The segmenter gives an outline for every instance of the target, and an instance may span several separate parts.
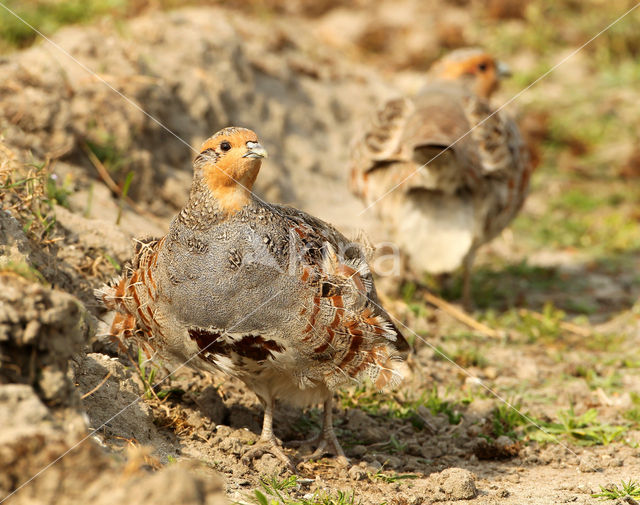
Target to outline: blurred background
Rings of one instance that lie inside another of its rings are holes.
[[[530,198],[524,211],[499,242],[485,249],[473,282],[479,308],[502,308],[526,304],[541,309],[547,302],[571,314],[586,315],[598,321],[634,304],[640,287],[637,274],[640,233],[637,206],[640,170],[637,87],[640,79],[638,13],[633,13],[606,31],[511,103],[507,112],[516,117],[537,165]],[[505,81],[493,104],[498,106],[528,86],[635,4],[625,0],[559,1],[476,0],[440,1],[230,1],[208,2],[91,0],[83,1],[7,1],[5,5],[48,36],[67,25],[92,24],[112,32],[127,34],[126,20],[138,16],[149,16],[181,6],[222,6],[235,20],[244,17],[260,24],[254,40],[286,53],[287,38],[300,39],[302,33],[311,33],[324,47],[305,47],[297,57],[303,61],[307,50],[328,61],[339,57],[341,66],[357,65],[376,74],[384,85],[407,94],[418,90],[431,63],[446,52],[459,47],[480,46],[511,66],[514,77]],[[41,42],[34,31],[6,10],[0,8],[0,49],[5,55]],[[271,195],[290,203],[299,203],[331,220],[345,221],[338,216],[296,194],[301,190],[279,180],[280,191]],[[385,90],[352,107],[345,115],[364,115],[391,92]],[[104,138],[93,141],[103,157],[117,157],[117,153],[108,153],[118,134],[102,132]],[[131,167],[120,158],[115,180],[120,185]],[[444,295],[456,299],[460,286],[448,283]],[[341,150],[350,143],[349,132],[343,131],[337,149]],[[310,72],[326,72],[310,58],[306,63]],[[207,126],[199,134],[203,139],[212,128]],[[196,134],[187,135],[176,128],[189,142]],[[351,222],[338,222],[344,227],[353,227]],[[107,100],[119,101],[115,95]]]

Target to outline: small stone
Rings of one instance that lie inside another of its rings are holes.
[[[510,496],[510,492],[507,489],[503,488],[499,488],[496,492],[496,496],[497,496],[501,498],[506,498]]]
[[[520,482],[520,476],[518,473],[514,473],[512,474],[507,476],[506,478],[509,482],[516,483],[516,484]]]
[[[370,426],[371,420],[364,412],[358,409],[350,409],[347,413],[347,428],[357,433],[358,432],[363,429]]]
[[[478,424],[474,424],[474,425],[469,426],[467,430],[467,434],[471,437],[477,437],[481,432],[482,434],[482,428]]]
[[[373,443],[381,442],[387,440],[388,440],[388,431],[381,427],[372,426],[368,426],[360,430],[360,434],[363,439],[368,442]]]
[[[514,441],[509,438],[508,436],[502,435],[497,438],[495,442],[496,446],[501,447],[505,447],[510,446],[514,444]]]
[[[365,480],[367,477],[367,471],[359,466],[353,466],[349,469],[348,474],[350,479],[353,480],[358,481]]]
[[[485,375],[487,379],[493,380],[497,378],[499,376],[499,372],[497,368],[492,366],[489,366],[484,369],[484,375]]]
[[[232,432],[233,431],[231,427],[224,425],[220,425],[216,426],[216,435],[221,437],[223,438],[227,438]]]
[[[580,493],[589,494],[589,495],[593,494],[593,489],[592,491],[591,487],[584,483],[580,483],[575,487],[575,491]]]
[[[439,484],[442,490],[446,495],[448,499],[455,500],[465,500],[474,498],[478,495],[473,474],[467,470],[460,468],[450,468],[441,472],[437,478]]]
[[[394,456],[390,456],[386,458],[384,466],[393,469],[398,469],[403,465],[403,461],[399,458]]]
[[[376,455],[373,453],[366,453],[363,457],[364,462],[369,463],[375,462],[377,463]]]
[[[608,462],[608,466],[611,467],[620,467],[624,466],[624,461],[622,458],[614,457]]]
[[[599,460],[592,456],[587,455],[580,458],[579,468],[580,472],[586,473],[590,473],[597,472],[602,470]]]
[[[282,465],[279,459],[269,453],[265,453],[260,459],[255,460],[254,465],[257,473],[264,475],[280,475],[284,470],[284,465]]]
[[[234,438],[223,438],[218,445],[218,448],[223,451],[229,453],[236,455],[241,455],[243,451],[243,444],[238,440]]]
[[[435,460],[445,453],[439,448],[440,447],[435,446],[430,443],[426,443],[422,446],[421,455],[424,459],[431,460]]]
[[[366,454],[367,452],[367,448],[363,445],[355,445],[349,451],[351,456],[355,458],[360,458]]]
[[[204,424],[204,421],[199,412],[193,411],[187,417],[187,423],[193,427],[193,428],[198,429],[202,428]]]
[[[382,469],[382,465],[379,461],[375,460],[372,460],[367,466],[367,470],[372,473],[375,473]]]

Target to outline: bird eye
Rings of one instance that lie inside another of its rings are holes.
[[[484,72],[486,71],[488,67],[487,63],[483,62],[480,62],[477,67],[480,72]]]
[[[231,145],[229,142],[225,141],[220,144],[220,149],[221,147],[222,151],[228,151],[231,149]]]

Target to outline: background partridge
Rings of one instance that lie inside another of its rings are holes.
[[[251,457],[270,451],[291,466],[290,461],[280,448],[272,430],[274,402],[277,397],[299,405],[324,403],[324,424],[314,457],[328,451],[345,458],[332,427],[332,392],[340,386],[368,376],[378,388],[400,381],[400,353],[408,346],[380,305],[362,248],[353,243],[328,224],[294,208],[265,203],[250,192],[266,153],[253,131],[234,127],[223,129],[205,142],[194,163],[194,177],[189,201],[171,223],[168,234],[160,239],[139,242],[132,262],[124,275],[96,293],[105,307],[119,311],[110,331],[117,337],[134,337],[142,347],[171,363],[187,363],[205,371],[220,370],[238,378],[256,393],[265,409],[261,443],[244,457]]]
[[[428,76],[428,82],[416,96],[391,100],[384,104],[362,134],[355,139],[351,159],[351,185],[353,192],[374,208],[392,231],[393,237],[407,257],[410,267],[416,273],[443,274],[464,266],[463,301],[468,307],[470,300],[470,271],[477,249],[500,233],[519,211],[527,194],[531,169],[526,148],[515,124],[507,115],[491,107],[488,100],[499,84],[499,79],[509,72],[505,66],[480,49],[462,49],[453,52],[433,65]]]

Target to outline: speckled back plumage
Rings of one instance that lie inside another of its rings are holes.
[[[454,52],[448,59],[435,65],[428,83],[415,97],[394,99],[386,103],[354,141],[351,159],[351,188],[389,224],[395,239],[406,254],[413,269],[437,274],[452,271],[473,255],[476,249],[499,234],[510,222],[521,208],[528,190],[531,169],[526,149],[514,121],[501,111],[495,113],[487,99],[498,83],[476,81],[473,73],[478,65],[495,66],[495,60],[474,48]]]

